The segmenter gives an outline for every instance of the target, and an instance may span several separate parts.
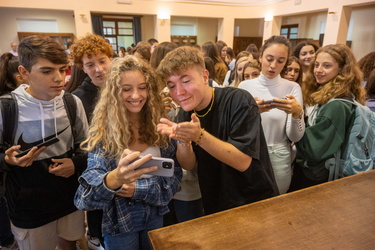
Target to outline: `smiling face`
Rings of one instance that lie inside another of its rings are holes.
[[[283,44],[272,44],[264,50],[263,54],[261,54],[260,58],[262,73],[265,76],[270,79],[272,79],[279,75],[280,73],[283,69],[287,61],[288,55],[288,47]]]
[[[110,67],[111,61],[111,60],[106,54],[100,53],[101,54],[93,55],[89,58],[86,53],[82,58],[83,70],[88,76],[89,76],[92,81],[93,84],[99,87],[101,87],[104,83],[106,74]]]
[[[260,74],[260,70],[258,68],[252,67],[246,67],[244,71],[243,72],[243,80],[248,80],[257,78]]]
[[[26,91],[34,97],[34,98],[45,101],[51,100],[60,94],[64,88],[65,84],[65,71],[68,65],[64,64],[55,64],[44,58],[39,58],[35,64],[31,68],[29,73],[23,66],[19,66],[19,71],[23,78],[27,80],[29,85]]]
[[[284,78],[294,82],[296,82],[297,79],[300,73],[300,69],[301,71],[299,64],[295,62],[292,62],[288,67],[287,65],[286,75],[285,73]]]
[[[190,111],[194,109],[199,111],[207,107],[211,101],[211,89],[208,85],[208,71],[194,66],[182,71],[176,75],[172,75],[166,78],[169,90],[172,98],[175,102],[179,104],[184,111]]]
[[[339,74],[340,70],[341,70],[337,61],[329,54],[325,52],[322,52],[317,55],[314,66],[314,75],[316,79],[317,83],[322,85],[327,83],[333,79]]]
[[[140,71],[137,70],[133,71],[125,71],[122,75],[121,82],[122,92],[121,96],[124,104],[129,115],[139,115],[146,102],[148,97],[147,94],[147,86],[145,78],[143,74]]]
[[[308,67],[310,64],[312,60],[315,56],[315,51],[314,47],[310,45],[307,45],[302,47],[299,54],[299,58],[301,62],[302,65]]]

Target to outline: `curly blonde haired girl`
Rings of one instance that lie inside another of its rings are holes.
[[[168,204],[179,188],[182,175],[182,171],[176,159],[176,141],[169,141],[167,136],[158,134],[156,128],[160,119],[165,116],[165,109],[161,99],[159,79],[149,65],[141,59],[129,55],[113,61],[94,112],[88,138],[82,145],[83,149],[88,150],[88,166],[79,179],[80,183],[75,198],[75,206],[81,210],[90,210],[103,209],[103,217],[101,226],[105,249],[150,249],[147,232],[163,226],[163,216],[169,211]],[[157,166],[145,168],[139,168],[142,164],[151,159],[151,157],[159,157],[170,158],[174,160],[173,176],[169,177],[155,175],[149,172],[157,170]]]
[[[135,139],[133,130],[134,126],[139,127],[138,133],[140,142],[161,147],[167,146],[168,142],[166,136],[157,133],[156,127],[160,119],[165,116],[165,111],[161,96],[156,93],[160,92],[159,86],[161,86],[157,77],[149,65],[133,56],[127,56],[122,59],[117,59],[113,61],[111,69],[108,73],[106,82],[94,111],[92,122],[90,127],[88,139],[82,143],[82,148],[89,151],[94,149],[95,146],[101,143],[104,149],[103,153],[111,155],[117,155],[134,143]],[[127,71],[139,71],[144,75],[147,85],[147,94],[148,98],[140,114],[140,118],[137,124],[126,115],[127,111],[121,96],[123,89],[121,85],[122,74]]]

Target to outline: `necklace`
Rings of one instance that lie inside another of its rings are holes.
[[[198,114],[195,109],[193,110],[196,115],[196,116],[201,117],[205,117],[211,110],[213,106],[214,102],[214,88],[212,88],[212,93],[211,104],[208,110],[205,114],[201,115]]]

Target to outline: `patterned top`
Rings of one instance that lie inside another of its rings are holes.
[[[179,188],[182,177],[182,172],[179,164],[176,159],[176,149],[175,140],[165,149],[161,149],[161,156],[167,158],[172,158],[175,162],[174,177],[169,177],[153,176],[150,178],[142,178],[137,180],[134,196],[130,198],[121,197],[115,194],[122,189],[112,190],[106,187],[104,183],[104,179],[106,175],[117,167],[116,159],[106,157],[102,155],[103,149],[99,146],[94,150],[89,152],[88,161],[88,167],[79,179],[80,185],[76,193],[74,202],[78,209],[83,210],[90,210],[103,209],[102,229],[103,235],[113,235],[125,232],[130,232],[133,230],[132,219],[132,214],[130,211],[130,206],[134,201],[142,202],[147,206],[157,206],[159,209],[159,214],[163,215],[169,212],[167,205]]]

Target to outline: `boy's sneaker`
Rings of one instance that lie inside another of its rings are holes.
[[[87,240],[88,240],[88,246],[90,250],[104,250],[104,248],[102,247],[98,238],[92,238],[89,236]]]
[[[16,240],[14,240],[14,242],[10,245],[2,247],[1,246],[1,250],[19,250],[19,248]]]

